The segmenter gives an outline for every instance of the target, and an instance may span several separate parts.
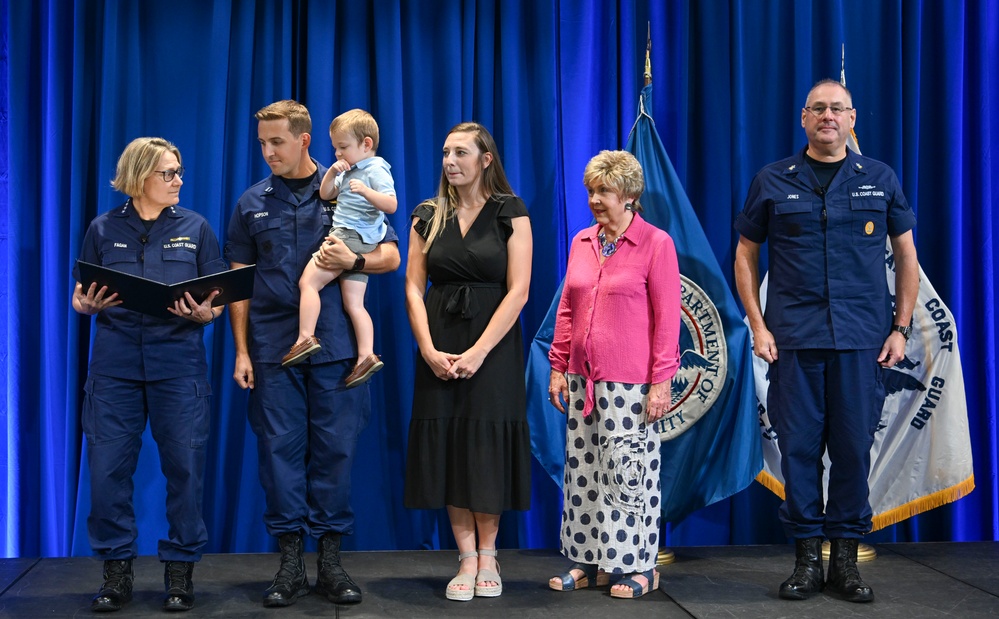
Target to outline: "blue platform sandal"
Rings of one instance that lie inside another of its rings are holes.
[[[638,598],[654,590],[658,589],[659,583],[659,574],[655,567],[645,572],[633,574],[617,582],[616,585],[625,585],[631,588],[631,592],[621,592],[611,589],[611,596],[616,598],[629,599],[633,599]],[[638,582],[633,579],[637,575],[644,576],[649,583],[647,590]]]
[[[591,564],[573,563],[565,573],[555,576],[549,580],[549,587],[554,590],[559,591],[572,591],[578,589],[583,589],[592,586],[596,587],[601,586],[606,586],[610,581],[609,574],[598,570],[597,564]],[[575,579],[571,573],[573,569],[578,569],[584,573],[582,577]]]

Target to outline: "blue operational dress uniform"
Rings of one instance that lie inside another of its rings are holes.
[[[305,267],[329,231],[334,204],[320,199],[318,192],[326,168],[316,163],[318,170],[300,202],[281,177],[272,175],[249,188],[239,199],[229,224],[225,255],[232,262],[256,265],[254,293],[249,310],[249,352],[253,366],[254,384],[249,403],[249,422],[258,439],[259,476],[266,496],[265,525],[272,536],[297,532],[318,537],[328,533],[353,534],[354,515],[350,505],[351,469],[358,437],[370,416],[370,393],[367,386],[347,390],[344,383],[358,357],[352,328],[342,306],[340,285],[335,281],[320,290],[322,308],[314,335],[322,342],[322,350],[299,365],[283,369],[280,363],[289,342],[297,341],[300,297],[298,282]],[[390,226],[385,241],[398,240]]]
[[[210,424],[210,395],[202,325],[179,317],[157,318],[113,306],[98,313],[82,412],[91,479],[91,512],[88,522],[89,539],[96,554],[105,560],[131,559],[137,555],[137,530],[132,502],[134,474],[147,418],[158,447],[162,470],[167,482],[168,539],[159,541],[158,554],[160,561],[198,561],[208,536],[202,515],[203,481]],[[169,284],[226,271],[216,235],[202,216],[185,208],[166,207],[148,230],[130,201],[96,218],[89,226],[79,259],[126,273]]]
[[[915,227],[915,218],[904,197],[895,173],[885,164],[849,151],[840,169],[824,189],[806,160],[804,151],[763,168],[753,180],[744,208],[734,226],[748,240],[760,244],[768,240],[769,279],[764,319],[775,340],[779,357],[769,369],[768,410],[778,435],[786,494],[779,516],[789,537],[859,538],[870,531],[872,515],[867,480],[870,468],[870,453],[885,396],[877,358],[893,323],[893,307],[885,275],[887,237],[900,235]],[[831,463],[827,502],[822,499],[822,455],[828,447]]]

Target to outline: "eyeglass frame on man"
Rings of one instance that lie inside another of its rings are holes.
[[[161,175],[164,182],[169,183],[173,181],[175,177],[179,177],[182,179],[185,172],[184,166],[181,166],[176,169],[172,170],[153,170],[153,173]]]
[[[845,113],[853,110],[855,108],[849,107],[829,106],[821,104],[816,106],[805,106],[803,109],[808,111],[815,116],[821,118],[825,113],[828,110],[832,112],[834,116],[840,116]]]

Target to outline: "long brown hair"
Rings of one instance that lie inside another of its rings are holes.
[[[480,163],[483,155],[489,153],[492,158],[490,165],[482,170],[481,188],[487,197],[499,197],[515,195],[507,178],[501,162],[495,141],[487,129],[479,123],[471,122],[464,122],[455,126],[448,132],[448,136],[454,133],[471,133],[480,152]],[[443,166],[437,195],[420,203],[430,207],[434,212],[423,253],[427,253],[435,239],[441,234],[447,221],[455,216],[459,199],[457,190],[448,181]]]

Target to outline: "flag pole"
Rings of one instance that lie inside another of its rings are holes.
[[[648,29],[647,34],[647,43],[645,59],[644,80],[644,85],[647,86],[652,83],[651,66],[650,56],[651,48],[651,27],[649,22],[647,26]]]
[[[845,60],[845,43],[841,43],[841,65],[840,84],[846,89]],[[850,136],[852,139],[852,144],[848,141],[848,147],[858,154],[860,154],[859,143],[855,132],[852,127],[850,130]]]
[[[647,42],[645,58],[644,77],[644,86],[650,85],[652,81],[651,66],[651,26],[649,21],[647,35]],[[657,566],[664,566],[675,562],[675,554],[669,547],[661,546],[658,552],[656,562]]]

